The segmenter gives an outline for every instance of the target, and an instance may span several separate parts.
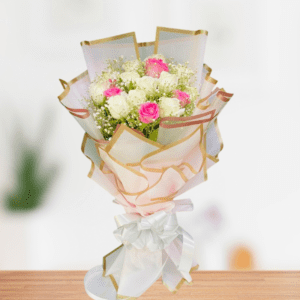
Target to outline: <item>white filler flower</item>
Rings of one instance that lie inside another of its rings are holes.
[[[121,77],[122,81],[127,82],[131,82],[129,81],[135,82],[137,78],[140,78],[140,76],[136,71],[133,71],[129,72],[124,72],[120,74],[120,79]]]
[[[143,103],[146,102],[146,94],[144,90],[130,90],[128,94],[127,101],[131,106],[138,106]]]
[[[154,92],[157,87],[158,80],[155,78],[148,76],[144,76],[141,78],[136,79],[137,89],[139,89],[143,90],[148,94],[150,94]]]
[[[199,97],[200,96],[198,91],[196,87],[186,87],[186,89],[184,91],[190,95],[190,99],[193,101],[196,101]]]
[[[122,68],[127,72],[136,71],[141,67],[141,63],[137,58],[136,60],[132,60],[125,62],[122,66]]]
[[[176,98],[162,97],[159,99],[160,117],[178,116],[184,112],[184,109],[183,112],[180,105],[180,101]]]
[[[117,96],[110,97],[108,103],[108,108],[113,118],[118,119],[123,118],[121,117],[126,117],[130,111],[130,108],[127,102],[125,97],[121,95],[117,95]]]
[[[103,103],[105,99],[103,92],[109,88],[110,86],[110,82],[108,81],[97,82],[95,81],[90,85],[89,92],[90,96],[95,103],[98,104],[103,104]]]

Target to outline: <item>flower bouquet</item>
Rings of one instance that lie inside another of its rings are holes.
[[[170,291],[176,292],[184,282],[191,283],[192,279],[189,273],[199,267],[193,258],[194,246],[193,238],[177,223],[176,212],[190,211],[194,208],[190,199],[173,200],[178,196],[207,179],[207,169],[218,161],[218,155],[223,146],[217,123],[217,116],[233,95],[215,87],[217,81],[210,76],[212,70],[203,63],[207,32],[202,30],[194,31],[180,30],[158,27],[155,42],[137,43],[135,33],[130,33],[90,42],[85,41],[81,43],[88,70],[69,82],[61,81],[64,91],[58,98],[84,129],[85,133],[82,145],[82,151],[91,162],[91,168],[88,175],[112,195],[115,203],[123,206],[126,214],[115,216],[117,228],[114,232],[115,237],[121,242],[121,246],[104,256],[102,265],[91,269],[85,277],[85,288],[89,296],[94,299],[136,299],[160,277]]]

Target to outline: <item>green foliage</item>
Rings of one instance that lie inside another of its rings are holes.
[[[53,183],[58,171],[58,166],[54,164],[47,166],[43,163],[43,155],[44,147],[43,140],[45,140],[45,136],[34,143],[32,143],[25,139],[23,133],[19,131],[17,135],[18,140],[14,142],[14,150],[15,166],[13,167],[14,171],[14,185],[12,189],[5,194],[4,199],[4,204],[6,209],[12,211],[29,211],[35,209],[42,204],[45,194]]]
[[[127,93],[129,93],[130,90],[132,90],[136,89],[136,84],[131,81],[130,81],[128,85],[124,84],[122,85],[122,89]],[[120,80],[120,84],[122,81],[123,80]]]

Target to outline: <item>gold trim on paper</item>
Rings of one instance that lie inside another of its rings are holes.
[[[206,144],[206,132],[203,137],[204,141],[202,144],[203,144],[205,154],[204,159],[205,160],[204,163],[203,167],[204,177],[205,182],[208,178],[207,171],[207,159]]]
[[[209,154],[205,154],[207,155],[205,156],[211,160],[216,163],[219,162],[219,159],[216,157]]]
[[[156,35],[154,47],[154,54],[157,54],[158,50],[159,40],[159,31],[160,33],[159,28],[158,26],[156,30]]]
[[[67,89],[66,88],[68,85],[69,84],[65,81],[61,79],[59,79],[60,82],[63,88],[63,89]]]
[[[101,145],[100,143],[99,145],[99,140],[96,140],[87,133],[85,133],[84,136],[81,147],[81,150],[86,157],[91,161],[91,166],[89,172],[87,176],[90,178],[92,178],[92,176],[95,170],[95,166],[96,166],[93,160],[85,154],[85,148],[87,140],[88,139],[90,139],[94,141],[95,142],[94,145],[97,146]],[[101,170],[101,165],[105,162],[102,160],[101,159],[100,168]],[[107,142],[105,141],[103,140],[103,142]],[[106,173],[104,172],[103,172],[104,174]],[[102,143],[102,140],[101,141]],[[96,148],[97,150],[97,147]]]
[[[135,49],[137,59],[138,58],[140,58],[139,54],[137,41],[135,32],[131,32],[129,33],[123,34],[110,37],[96,40],[90,41],[83,41],[79,44],[82,46],[86,45],[87,46],[95,45],[100,43],[104,43],[121,39],[132,36],[133,38]]]
[[[219,91],[219,95],[220,94],[223,96],[227,97],[231,97],[235,94],[231,93],[228,93],[224,91],[226,90],[222,89]]]
[[[219,91],[217,94],[217,99],[218,97],[221,101],[226,102],[228,102],[231,98],[233,95],[234,94],[230,94],[222,91]]]
[[[183,180],[187,181],[186,177],[180,168],[181,165],[187,165],[193,173],[197,174],[202,171],[202,168],[205,167],[206,159],[206,152],[203,143],[203,125],[201,124],[197,129],[188,136],[180,140],[168,145],[164,146],[160,149],[158,149],[144,156],[139,163],[135,163],[134,165],[138,165],[142,168],[152,172],[154,171],[162,173],[159,179],[152,186],[148,186],[145,190],[139,192],[133,193],[129,193],[119,186],[123,184],[118,181],[118,179],[114,173],[110,171],[108,172],[103,172],[104,162],[102,162],[100,166],[100,170],[105,174],[113,174],[114,178],[115,178],[116,188],[121,194],[132,196],[137,196],[135,203],[135,205],[140,206],[146,206],[174,200],[173,199],[178,192],[177,191],[171,195],[164,197],[155,198],[151,200],[151,203],[144,204],[138,205],[138,197],[149,190],[156,186],[160,182],[165,171],[172,167],[183,179]],[[199,147],[200,145],[200,150],[203,156],[203,161],[198,172],[193,169],[189,164],[184,162],[177,166],[174,165],[160,169],[156,169],[148,168],[142,165],[142,161],[149,156],[156,154],[166,149],[181,143],[188,139],[198,131],[200,131],[200,136],[201,134],[200,140]],[[115,160],[112,156],[107,153],[107,149],[101,149],[109,155],[109,157]],[[123,166],[131,171],[133,171],[127,164]],[[99,148],[95,143],[97,151],[100,156]],[[127,130],[128,127],[125,124],[123,130]],[[139,138],[141,137],[138,133],[137,136]],[[204,176],[206,172],[204,168]],[[123,164],[120,162],[121,166]],[[138,173],[138,171],[134,170]]]
[[[163,168],[163,171],[159,173],[162,173],[160,177],[154,184],[143,191],[134,193],[129,193],[125,191],[121,188],[119,186],[119,180],[113,172],[111,172],[115,178],[116,188],[119,192],[125,195],[133,196],[137,196],[136,200],[135,205],[137,205],[138,199],[139,196],[145,193],[149,190],[153,188],[160,183],[164,174],[169,168],[173,168],[176,172],[180,165],[178,167],[174,165],[173,165],[167,168]],[[178,191],[175,191],[177,192],[173,193],[168,196],[167,195],[168,200],[171,196],[172,195],[176,195]],[[151,204],[153,203],[148,203],[150,204],[142,205],[140,206],[144,206],[153,205]],[[108,172],[104,172],[101,170],[104,174],[111,174]],[[171,199],[167,201],[170,201],[176,196],[172,196],[172,199]],[[163,199],[167,198],[165,197],[161,197],[159,199],[165,198]],[[181,176],[182,171],[180,170],[181,173],[180,174]],[[185,176],[183,173],[182,175],[185,177]],[[165,199],[164,201],[161,202],[165,202]],[[156,199],[155,197],[154,201]],[[157,203],[155,203],[152,204],[156,204]]]
[[[192,35],[196,35],[203,34],[208,35],[208,31],[206,30],[198,30],[194,31],[182,29],[177,29],[166,27],[157,27],[157,31],[171,32],[176,33]]]
[[[156,37],[154,50],[154,54],[157,54],[159,43],[159,39],[160,31],[166,32],[170,32],[182,34],[195,35],[203,34],[208,35],[208,31],[204,30],[191,31],[189,30],[178,29],[163,27],[157,27],[156,32]]]
[[[146,181],[147,187],[143,190],[138,192],[130,193],[126,191],[121,187],[120,188],[120,184],[123,186],[122,182],[119,179],[114,173],[115,172],[111,172],[113,175],[114,176],[116,185],[115,188],[122,194],[130,196],[138,196],[145,192],[149,189],[149,182],[146,176],[140,172],[126,165],[119,161],[108,153],[107,154],[106,149],[103,149],[101,148],[112,160],[121,166],[140,177],[144,178]],[[99,149],[99,147],[96,147],[98,154],[101,157]],[[103,174],[110,174],[110,172],[104,172],[101,170]],[[104,165],[102,163],[102,169]]]
[[[197,265],[191,268],[190,273],[198,270],[199,266],[198,263]]]
[[[118,285],[113,275],[109,275],[109,277],[111,280],[114,287],[117,292],[118,290]]]
[[[204,133],[203,123],[202,125],[201,123],[201,139],[199,144],[200,150],[202,154],[203,158],[203,160],[198,173],[200,173],[202,170],[203,168],[204,177],[204,181],[208,180],[207,179],[207,165],[206,154],[207,156],[206,147],[206,133]]]
[[[71,85],[75,83],[86,76],[87,74],[88,76],[88,70],[85,71],[78,76],[73,79],[69,82],[69,85]]]
[[[188,180],[184,173],[183,172],[178,166],[174,165],[171,167],[178,172],[182,179],[186,182],[188,181]]]
[[[102,170],[105,168],[103,167],[107,165],[105,163],[102,159],[99,167],[99,168],[103,174],[113,174],[113,172],[107,167],[105,167],[111,171],[106,171]]]
[[[110,37],[99,39],[91,41],[82,41],[80,44],[81,46],[86,45],[90,46],[91,45],[99,44],[100,43],[104,43],[121,39],[128,37],[135,36],[135,32],[131,32],[123,34],[122,34]]]
[[[134,38],[133,36],[134,42],[136,55],[137,59],[140,59],[140,56],[138,46],[136,36],[134,32]]]
[[[90,135],[87,133],[85,133],[83,139],[82,143],[81,148],[82,153],[91,161],[91,166],[89,172],[87,176],[90,178],[92,178],[92,176],[95,170],[95,164],[91,158],[85,154],[85,149],[86,143],[88,138],[90,138]]]
[[[143,161],[152,156],[176,146],[184,142],[194,135],[201,127],[202,124],[201,123],[193,132],[187,136],[183,138],[178,141],[172,143],[168,145],[166,145],[160,149],[154,151],[150,153],[145,155],[141,160],[140,162],[141,164],[141,168],[145,170],[146,171],[150,171],[155,170],[160,171],[161,169],[148,168],[148,167],[143,166]]]
[[[204,68],[209,72],[205,75],[210,75],[212,71],[212,70],[208,65],[204,64],[203,63],[203,68]]]
[[[143,192],[139,193],[139,195],[137,195],[136,202],[135,204],[138,205],[137,203],[139,199],[138,198],[140,195],[144,193],[153,188],[160,183],[164,174],[169,168],[173,168],[174,166],[174,165],[167,168],[164,168],[160,177],[155,183],[146,190]],[[170,201],[173,199],[178,192],[179,191],[177,191],[165,197],[155,198],[151,199],[151,201],[153,201],[157,199],[168,198],[168,199],[173,198]],[[152,205],[152,203],[149,204],[141,205],[139,206],[145,206]],[[177,171],[176,169],[173,170]],[[165,202],[164,200],[163,202]],[[154,204],[156,204],[155,202]]]
[[[205,78],[205,81],[209,82],[213,84],[217,84],[218,80],[214,79],[215,78],[210,77],[210,74],[207,74]]]
[[[145,175],[138,171],[130,167],[125,164],[124,164],[115,158],[106,151],[106,149],[102,149],[101,147],[101,150],[105,152],[109,157],[111,159],[116,163],[121,166],[125,168],[138,176],[143,178],[147,180],[148,181],[147,177]],[[100,157],[101,157],[99,149],[99,147],[96,147],[97,150]]]
[[[138,200],[138,196],[136,199],[136,205],[139,206],[148,206],[172,201],[176,196],[180,189],[166,197],[152,198],[151,201],[153,201],[157,200],[156,202],[152,203],[141,204],[137,204]],[[201,138],[200,136],[200,141],[199,145],[203,158],[203,160],[200,167],[198,172],[194,170],[188,163],[185,163],[185,162],[179,165],[178,168],[182,165],[184,164],[188,166],[189,165],[191,169],[192,173],[194,171],[195,174],[197,174],[201,172],[203,168],[206,161],[206,151],[203,146],[202,139],[203,141],[203,125],[201,125],[202,128],[200,132]],[[149,189],[154,187],[156,185],[161,181],[163,174],[161,176],[155,184],[151,187]],[[163,173],[169,169],[167,168],[166,167]]]
[[[103,275],[101,276],[105,277],[106,275],[105,276],[106,272],[106,258],[118,250],[124,246],[122,243],[121,245],[113,250],[109,253],[104,256],[103,259]]]
[[[81,150],[84,154],[86,144],[88,137],[88,133],[85,133],[83,139],[81,147]]]
[[[110,151],[121,135],[125,130],[139,139],[143,141],[156,147],[161,148],[164,146],[159,143],[154,141],[153,141],[137,133],[133,130],[124,124],[122,123],[112,137],[110,141],[106,147],[105,150],[107,153],[110,152]]]
[[[218,124],[217,117],[214,121],[215,128],[216,128],[217,135],[219,139],[220,145],[220,151],[219,151],[220,153],[223,149],[224,145],[223,140],[221,136],[220,130]]]
[[[202,103],[209,99],[212,95],[216,93],[220,90],[219,88],[215,88],[209,95],[204,98],[203,98],[198,101],[196,106],[200,109],[202,108],[200,107],[205,107],[200,104]]]
[[[192,282],[189,283],[186,279],[182,278],[177,285],[173,291],[163,280],[163,284],[168,288],[168,290],[174,294],[176,294],[184,283],[189,284],[187,285],[191,285],[194,283]],[[193,272],[197,270],[198,270],[199,266],[199,265],[194,266],[196,267],[192,267],[189,273]]]
[[[155,41],[151,41],[153,42],[144,42],[138,43],[138,47],[143,47],[154,46],[155,45]]]
[[[96,140],[87,133],[85,133],[83,139],[81,146],[81,150],[84,155],[91,161],[91,166],[89,172],[87,176],[90,178],[92,178],[92,176],[95,170],[95,164],[93,160],[85,154],[85,148],[87,140],[88,139],[90,139],[94,141],[95,143],[95,145],[99,145],[99,141],[97,140]],[[100,167],[103,162],[103,160],[101,160]],[[105,142],[107,141],[102,141]]]
[[[232,97],[235,94],[228,93],[223,90],[225,89],[221,89],[215,88],[210,94],[204,98],[199,100],[199,101],[197,104],[197,108],[203,110],[204,110],[208,109],[211,105],[212,104],[202,105],[200,104],[202,103],[212,96],[212,95],[216,93],[216,97],[222,101],[224,102],[228,102]]]
[[[90,178],[92,178],[92,176],[95,170],[95,164],[90,158],[91,162],[91,167],[89,172],[87,176]]]
[[[199,173],[188,163],[186,162],[181,163],[178,167],[179,167],[183,165],[187,166],[190,170],[190,171],[196,175],[197,174]]]
[[[201,110],[205,110],[209,108],[210,104],[206,105],[200,105],[202,104],[198,105],[197,104],[197,108]]]
[[[106,258],[124,246],[123,244],[121,245],[103,257],[103,272],[102,276],[105,277],[106,271]],[[118,286],[117,282],[115,278],[111,273],[110,275],[108,275],[111,280],[114,287],[116,291],[117,293],[118,291]],[[136,299],[138,298],[123,296],[121,295],[117,295],[117,299]],[[124,297],[126,298],[123,298]]]
[[[71,85],[83,78],[87,75],[88,75],[88,71],[87,70],[85,71],[76,77],[74,78],[69,82],[63,81],[65,80],[59,79],[59,80],[64,88],[64,90],[58,97],[59,101],[62,101],[68,94],[70,90]]]

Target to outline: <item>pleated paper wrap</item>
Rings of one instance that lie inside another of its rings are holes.
[[[172,292],[177,290],[183,281],[191,282],[189,272],[196,264],[191,257],[187,258],[187,263],[182,263],[187,238],[184,232],[173,219],[176,211],[191,210],[192,204],[187,200],[182,202],[189,208],[181,209],[174,199],[207,179],[207,169],[218,161],[218,155],[223,146],[216,118],[233,95],[214,87],[217,81],[211,77],[211,69],[203,63],[207,32],[202,30],[194,31],[179,30],[157,27],[156,42],[136,43],[135,32],[95,41],[81,43],[88,70],[67,83],[60,79],[65,91],[58,98],[85,130],[82,146],[82,151],[91,162],[91,168],[88,176],[98,183],[115,198],[115,202],[122,205],[127,213],[123,217],[117,216],[116,219],[119,232],[114,234],[124,245],[104,258],[104,275],[109,276],[115,289],[109,296],[96,296],[94,292],[88,294],[95,299],[134,299],[142,294],[162,273],[164,282]],[[179,63],[189,62],[191,68],[197,70],[197,82],[195,86],[199,88],[200,98],[196,103],[196,109],[191,117],[169,117],[161,119],[157,142],[153,142],[125,125],[119,127],[110,141],[105,141],[94,123],[92,112],[87,109],[84,99],[89,97],[88,89],[92,80],[105,69],[105,59],[115,59],[122,55],[127,59],[134,57],[143,59],[155,52],[173,58]],[[158,232],[163,232],[169,221],[174,225],[171,237],[168,230],[166,240],[160,238]],[[135,289],[137,277],[141,283]],[[135,242],[132,236],[136,236],[139,241]],[[142,230],[148,230],[148,235],[141,236],[146,232]],[[136,247],[142,242],[143,247]],[[159,246],[160,241],[163,246]]]

